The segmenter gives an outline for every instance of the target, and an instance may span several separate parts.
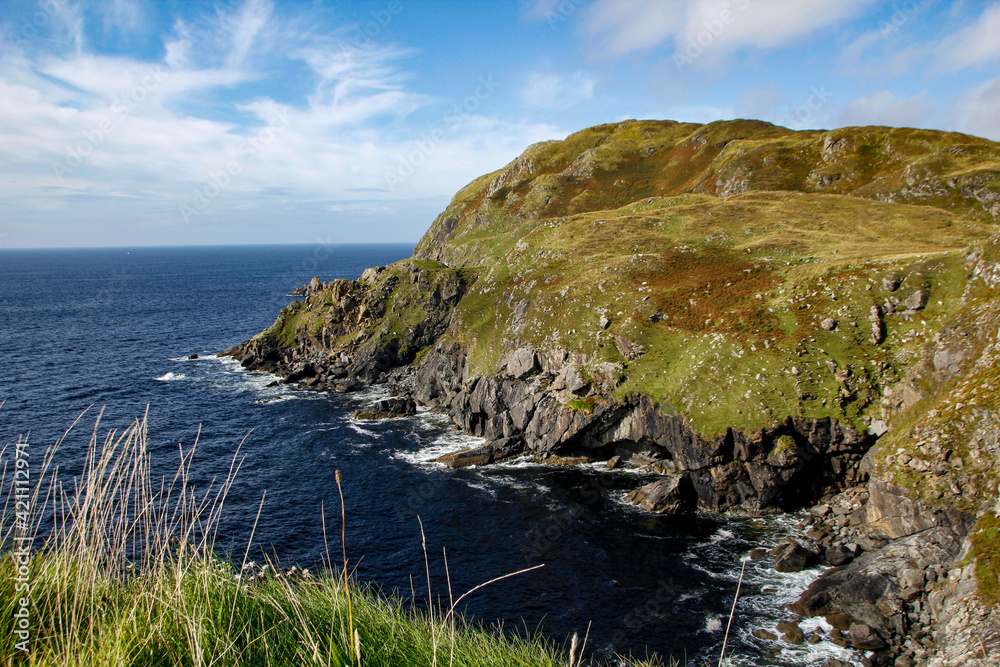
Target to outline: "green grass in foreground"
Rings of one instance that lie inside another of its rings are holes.
[[[6,640],[0,644],[0,663],[42,665],[262,665],[538,667],[580,665],[582,647],[562,650],[540,636],[514,637],[463,621],[448,610],[418,611],[369,587],[346,582],[339,572],[305,575],[238,576],[238,568],[213,556],[213,537],[223,503],[239,468],[236,458],[228,479],[216,488],[195,490],[186,483],[192,453],[182,453],[179,471],[172,481],[153,481],[146,449],[146,428],[144,420],[117,436],[113,433],[102,443],[92,436],[85,474],[66,487],[51,472],[51,448],[33,487],[33,506],[53,508],[57,519],[53,530],[30,557],[29,590],[18,592],[13,550],[13,499],[9,496],[0,517],[0,628]],[[18,650],[12,631],[21,597],[29,600],[31,640],[28,654]],[[4,452],[2,484],[10,489],[11,451]]]

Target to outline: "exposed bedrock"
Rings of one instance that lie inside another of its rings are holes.
[[[681,416],[664,413],[656,403],[642,394],[618,401],[594,390],[565,383],[566,376],[573,377],[578,360],[563,351],[537,353],[523,348],[509,353],[506,373],[464,379],[466,350],[459,344],[442,343],[434,347],[419,369],[398,370],[390,375],[390,387],[449,414],[463,431],[487,439],[486,445],[465,458],[466,465],[492,461],[499,441],[507,459],[514,452],[555,460],[608,460],[618,457],[680,479],[679,501],[667,505],[679,509],[694,505],[714,511],[765,512],[804,506],[822,495],[864,481],[859,463],[875,439],[833,420],[791,418],[756,433],[744,433],[730,429],[715,438],[704,438],[689,426]]]

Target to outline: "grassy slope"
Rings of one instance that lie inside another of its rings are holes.
[[[505,169],[483,176],[461,190],[418,245],[416,255],[481,269],[481,278],[458,307],[459,337],[470,346],[473,374],[494,372],[503,348],[527,343],[541,349],[558,345],[619,364],[627,379],[616,393],[640,392],[681,413],[706,436],[730,427],[753,429],[789,415],[830,416],[857,424],[882,414],[878,402],[883,386],[898,381],[943,320],[954,312],[965,281],[962,258],[967,247],[994,232],[994,216],[961,185],[975,183],[979,193],[1000,191],[1000,145],[960,134],[884,128],[847,128],[830,132],[796,132],[755,121],[720,122],[709,125],[632,121],[582,130],[563,141],[534,145]],[[870,307],[891,297],[902,300],[921,287],[931,289],[931,304],[917,315],[887,317],[888,339],[878,347],[870,343]],[[616,346],[616,335],[646,347],[641,358],[626,362]],[[887,293],[880,279],[893,272],[904,279],[898,292]],[[829,362],[852,371],[846,382],[837,382]],[[837,330],[826,332],[819,323],[828,316],[838,320]],[[602,315],[612,322],[606,331],[599,326]]]

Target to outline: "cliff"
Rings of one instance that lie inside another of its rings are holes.
[[[482,448],[446,459],[449,465],[487,464],[525,453],[555,463],[602,460],[649,467],[663,474],[663,482],[635,492],[631,499],[654,511],[707,510],[751,513],[798,509],[868,484],[853,527],[865,535],[872,555],[932,528],[945,527],[954,537],[939,559],[974,564],[981,599],[993,605],[999,566],[991,552],[996,528],[997,433],[992,402],[1000,383],[990,375],[997,344],[995,223],[1000,212],[1000,144],[964,135],[910,129],[866,128],[797,132],[755,121],[690,124],[630,121],[587,129],[560,141],[535,145],[505,168],[466,185],[431,226],[410,260],[366,271],[358,281],[312,282],[267,331],[227,352],[252,369],[265,369],[311,386],[349,390],[375,381],[449,415],[466,431],[488,439]],[[871,621],[876,633],[904,638],[911,626]]]

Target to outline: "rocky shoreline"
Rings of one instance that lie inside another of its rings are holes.
[[[825,563],[830,567],[791,608],[781,628],[760,628],[759,641],[824,640],[795,630],[806,617],[825,616],[839,634],[826,638],[862,651],[866,664],[983,665],[1000,663],[1000,556],[1000,238],[996,231],[996,144],[963,136],[878,127],[797,133],[753,120],[704,125],[629,121],[582,130],[563,141],[535,144],[503,169],[480,177],[458,192],[406,261],[366,270],[358,280],[312,281],[293,292],[303,298],[284,307],[272,327],[222,354],[309,388],[348,391],[379,383],[397,398],[358,413],[358,419],[394,417],[423,406],[449,416],[461,431],[485,439],[482,446],[441,459],[448,466],[488,465],[524,455],[549,464],[602,463],[610,468],[632,466],[660,477],[628,493],[628,501],[652,513],[704,511],[746,516],[802,512],[810,530],[802,544],[767,545],[780,570]]]
[[[676,512],[697,509],[746,515],[807,510],[803,516],[808,541],[777,544],[769,551],[755,550],[751,558],[769,554],[780,571],[795,571],[821,563],[830,567],[792,606],[780,628],[758,628],[759,641],[830,641],[858,651],[863,665],[988,665],[994,653],[955,632],[967,621],[1000,629],[994,614],[976,601],[972,567],[962,562],[974,516],[922,506],[892,484],[872,478],[871,451],[878,438],[832,420],[791,417],[757,433],[745,433],[730,429],[715,439],[703,439],[678,416],[665,413],[645,395],[618,402],[610,398],[616,369],[610,367],[603,376],[580,377],[587,360],[562,349],[538,351],[522,346],[505,352],[499,374],[468,378],[465,347],[447,340],[448,312],[434,326],[442,334],[418,366],[376,347],[330,348],[315,336],[304,336],[295,349],[283,350],[263,336],[224,351],[250,370],[265,370],[308,388],[350,391],[370,383],[386,385],[397,397],[383,400],[355,415],[359,420],[409,416],[420,404],[449,415],[461,430],[488,440],[480,447],[441,458],[448,466],[486,465],[525,455],[554,464],[606,461],[609,468],[627,465],[662,474],[662,478],[631,492],[627,500],[652,512]],[[339,281],[300,288],[306,297],[323,289],[338,295],[348,311],[365,302],[360,283]],[[798,623],[813,616],[824,616],[834,628],[829,637],[805,636]]]

